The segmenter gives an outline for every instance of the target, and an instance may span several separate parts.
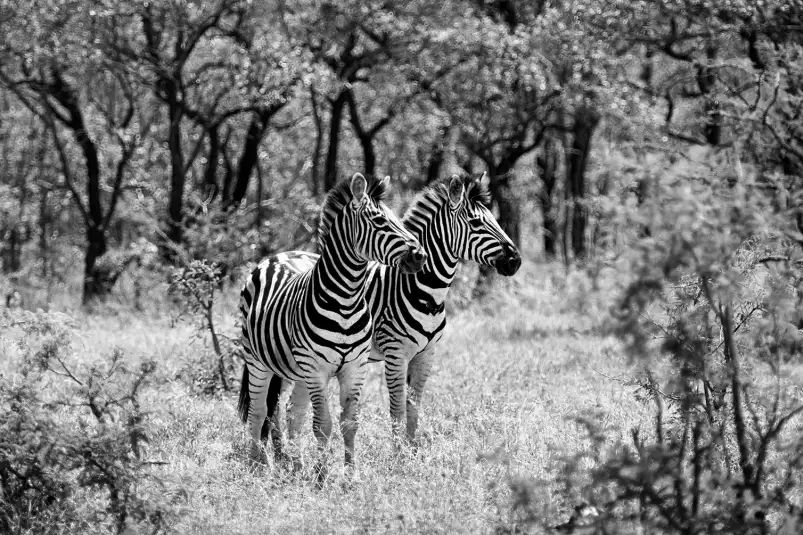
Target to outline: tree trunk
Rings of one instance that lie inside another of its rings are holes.
[[[537,164],[540,169],[541,180],[542,184],[539,200],[541,205],[543,229],[543,245],[545,255],[554,258],[557,254],[557,246],[559,233],[557,216],[554,196],[557,183],[558,159],[558,149],[556,140],[548,138],[543,147],[544,155],[537,157]]]
[[[583,106],[576,111],[573,132],[573,138],[572,150],[569,156],[567,179],[567,184],[571,199],[571,248],[575,259],[580,260],[586,258],[587,250],[585,236],[588,219],[587,208],[585,204],[586,186],[586,171],[593,133],[600,120],[598,112],[589,106]]]
[[[205,201],[210,203],[215,200],[219,193],[219,189],[217,181],[217,172],[220,154],[219,124],[213,124],[208,130],[207,134],[209,142],[209,151],[207,157],[207,162],[204,174]]]
[[[349,109],[350,122],[351,122],[356,136],[362,148],[364,163],[364,174],[368,176],[376,176],[376,154],[373,143],[375,132],[367,131],[363,128],[360,118],[353,92],[349,88],[345,92]]]
[[[518,199],[515,194],[511,185],[513,177],[513,167],[514,163],[503,162],[491,175],[490,189],[492,201],[495,202],[499,210],[498,220],[500,225],[517,247],[520,245],[520,210]]]
[[[107,247],[105,234],[102,229],[95,226],[90,226],[87,230],[87,247],[85,256],[84,277],[82,303],[85,305],[97,298],[102,297],[108,293],[100,272],[96,266],[98,259],[106,253]]]
[[[19,270],[20,266],[19,256],[18,252],[20,244],[19,227],[19,223],[12,221],[11,224],[11,228],[6,233],[7,238],[5,248],[3,249],[2,264],[2,269],[3,273],[12,273]]]
[[[258,149],[267,129],[270,117],[275,113],[264,107],[254,114],[248,130],[240,159],[238,163],[235,186],[232,196],[230,205],[233,206],[239,205],[245,198],[252,173],[257,162],[259,155]]]
[[[704,101],[705,122],[703,132],[705,138],[709,145],[714,146],[720,145],[722,138],[722,120],[719,100],[713,93],[716,80],[716,76],[710,65],[716,61],[718,49],[713,45],[708,45],[707,54],[709,64],[697,66],[697,80],[699,89]]]
[[[364,160],[364,172],[366,176],[376,177],[376,154],[373,145],[373,140],[370,138],[360,138],[361,145],[363,150]]]
[[[426,171],[426,183],[430,184],[439,178],[445,159],[447,142],[451,133],[451,124],[447,123],[439,128],[435,138],[432,143],[430,151],[430,156]]]
[[[228,128],[221,148],[221,152],[225,171],[224,174],[223,185],[221,189],[221,203],[224,207],[229,205],[231,201],[232,185],[235,174],[233,164],[229,156],[228,145],[231,138],[232,129]]]
[[[257,203],[255,223],[255,227],[257,230],[261,229],[263,220],[263,211],[264,181],[262,170],[262,166],[257,161],[256,165],[257,183]]]
[[[316,138],[312,160],[312,180],[311,189],[314,196],[316,197],[320,195],[322,189],[320,169],[320,163],[323,144],[324,132],[323,123],[319,108],[317,96],[314,86],[310,86],[310,95],[313,118],[316,130]]]
[[[49,266],[48,251],[49,249],[47,237],[47,227],[49,216],[47,207],[50,190],[42,188],[41,193],[39,212],[39,225],[40,229],[39,236],[39,251],[41,262],[41,271],[40,273],[43,279],[47,279]]]
[[[344,107],[347,101],[347,92],[344,88],[339,94],[336,100],[332,102],[332,107],[330,121],[329,140],[329,144],[325,167],[324,182],[324,187],[326,193],[336,185],[338,178],[338,164],[337,166],[339,143],[339,138],[341,123]]]
[[[99,154],[95,143],[89,136],[76,92],[58,75],[51,89],[51,93],[69,113],[69,120],[65,123],[70,129],[83,155],[86,172],[87,211],[85,218],[87,237],[87,247],[85,259],[84,280],[82,301],[85,305],[92,299],[102,294],[96,265],[97,259],[106,253],[106,231],[101,203]],[[65,174],[69,171],[65,167]]]
[[[171,174],[169,208],[168,235],[169,239],[175,243],[181,243],[183,234],[182,230],[183,212],[183,194],[186,176],[185,172],[183,151],[181,135],[181,123],[183,116],[183,112],[179,103],[179,99],[177,82],[171,78],[163,78],[160,82],[167,97],[169,118],[168,148],[170,153],[171,169]]]
[[[637,204],[640,206],[644,204],[652,195],[652,191],[653,187],[652,182],[652,177],[648,175],[638,179],[636,185],[636,190]],[[646,223],[640,226],[639,237],[651,237],[651,227]]]

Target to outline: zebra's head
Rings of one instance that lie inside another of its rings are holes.
[[[490,200],[489,179],[485,173],[480,179],[463,178],[454,174],[448,181],[448,199],[450,226],[447,238],[451,244],[454,256],[463,259],[495,267],[498,273],[505,276],[512,276],[517,272],[521,264],[520,253],[511,240],[503,230],[489,209]]]
[[[399,219],[383,202],[389,188],[390,176],[378,181],[374,178],[366,179],[361,173],[355,173],[351,180],[337,187],[339,191],[333,191],[327,199],[327,206],[340,197],[339,216],[326,219],[326,213],[334,214],[335,210],[325,208],[319,231],[319,245],[322,246],[326,241],[330,226],[338,225],[344,242],[350,244],[353,252],[360,260],[371,261],[392,266],[398,266],[406,273],[416,273],[422,268],[427,257],[426,253],[421,245],[411,232],[407,230]]]

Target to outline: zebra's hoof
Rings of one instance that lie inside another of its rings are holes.
[[[315,485],[318,490],[322,489],[328,478],[329,474],[328,467],[322,463],[317,463],[314,469],[315,479]]]
[[[345,476],[340,484],[341,490],[345,491],[350,491],[363,486],[362,479],[356,467],[352,466],[353,467],[346,467]]]
[[[302,472],[303,468],[303,464],[299,457],[294,459],[292,459],[292,468],[293,472],[298,473]]]
[[[264,448],[259,445],[252,445],[249,454],[249,460],[250,464],[255,465],[263,466],[267,464],[267,456]]]
[[[283,451],[274,451],[274,463],[277,465],[286,465],[290,463],[292,459],[291,459],[290,455]]]

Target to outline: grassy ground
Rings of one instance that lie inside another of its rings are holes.
[[[147,457],[167,463],[157,469],[167,485],[158,492],[178,508],[173,530],[178,533],[484,533],[513,526],[520,515],[513,508],[511,486],[523,480],[538,481],[531,503],[550,524],[564,522],[571,505],[554,481],[565,456],[588,447],[575,417],[594,415],[616,435],[626,435],[634,426],[647,424],[649,408],[635,400],[633,389],[615,378],[628,375],[630,366],[614,339],[599,334],[605,308],[566,280],[557,267],[530,263],[514,279],[503,281],[500,293],[452,313],[423,406],[421,418],[422,447],[416,452],[394,449],[390,436],[387,394],[379,367],[372,368],[366,385],[358,442],[358,471],[353,478],[343,474],[341,437],[336,433],[331,476],[322,490],[316,490],[308,468],[296,473],[280,466],[251,467],[247,461],[247,435],[235,412],[236,392],[220,396],[203,395],[192,387],[188,371],[212,353],[205,340],[194,335],[194,325],[173,322],[167,313],[141,315],[113,307],[91,315],[71,311],[74,327],[73,358],[89,362],[120,347],[130,361],[153,359],[158,363],[157,380],[142,394],[146,410],[151,410],[154,430]],[[222,332],[234,334],[235,289],[220,306]],[[314,455],[314,441],[309,431],[300,445],[306,460]],[[8,375],[16,364],[12,354],[0,371]],[[15,332],[6,332],[4,349],[13,347]]]

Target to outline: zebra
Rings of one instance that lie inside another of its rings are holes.
[[[365,298],[369,261],[387,263],[406,273],[418,272],[427,256],[420,244],[383,202],[389,186],[389,176],[381,181],[355,173],[351,180],[343,180],[327,196],[322,209],[318,231],[318,255],[297,251],[282,253],[265,259],[251,273],[241,293],[242,337],[245,359],[238,408],[241,419],[248,424],[252,440],[250,454],[252,459],[261,459],[261,442],[270,433],[276,457],[281,457],[281,437],[274,410],[278,396],[294,382],[303,387],[296,390],[307,394],[313,405],[313,430],[322,451],[331,437],[332,427],[327,395],[329,378],[335,375],[340,383],[341,423],[347,466],[353,465],[358,403],[364,381],[371,334],[371,314]],[[319,482],[327,476],[322,456],[317,466]]]
[[[502,276],[513,276],[521,265],[520,253],[489,210],[490,196],[488,175],[484,174],[479,180],[455,175],[437,181],[418,194],[403,218],[404,225],[421,243],[428,257],[422,270],[412,275],[394,266],[371,265],[367,295],[374,323],[373,349],[369,357],[370,362],[385,361],[385,374],[389,392],[392,427],[395,436],[402,436],[406,425],[406,435],[410,442],[414,441],[418,424],[419,405],[433,362],[436,345],[441,339],[446,322],[444,303],[454,278],[459,260],[467,260],[494,267]],[[304,393],[295,388],[290,399],[289,432],[291,439],[297,433],[307,407],[304,401]]]

